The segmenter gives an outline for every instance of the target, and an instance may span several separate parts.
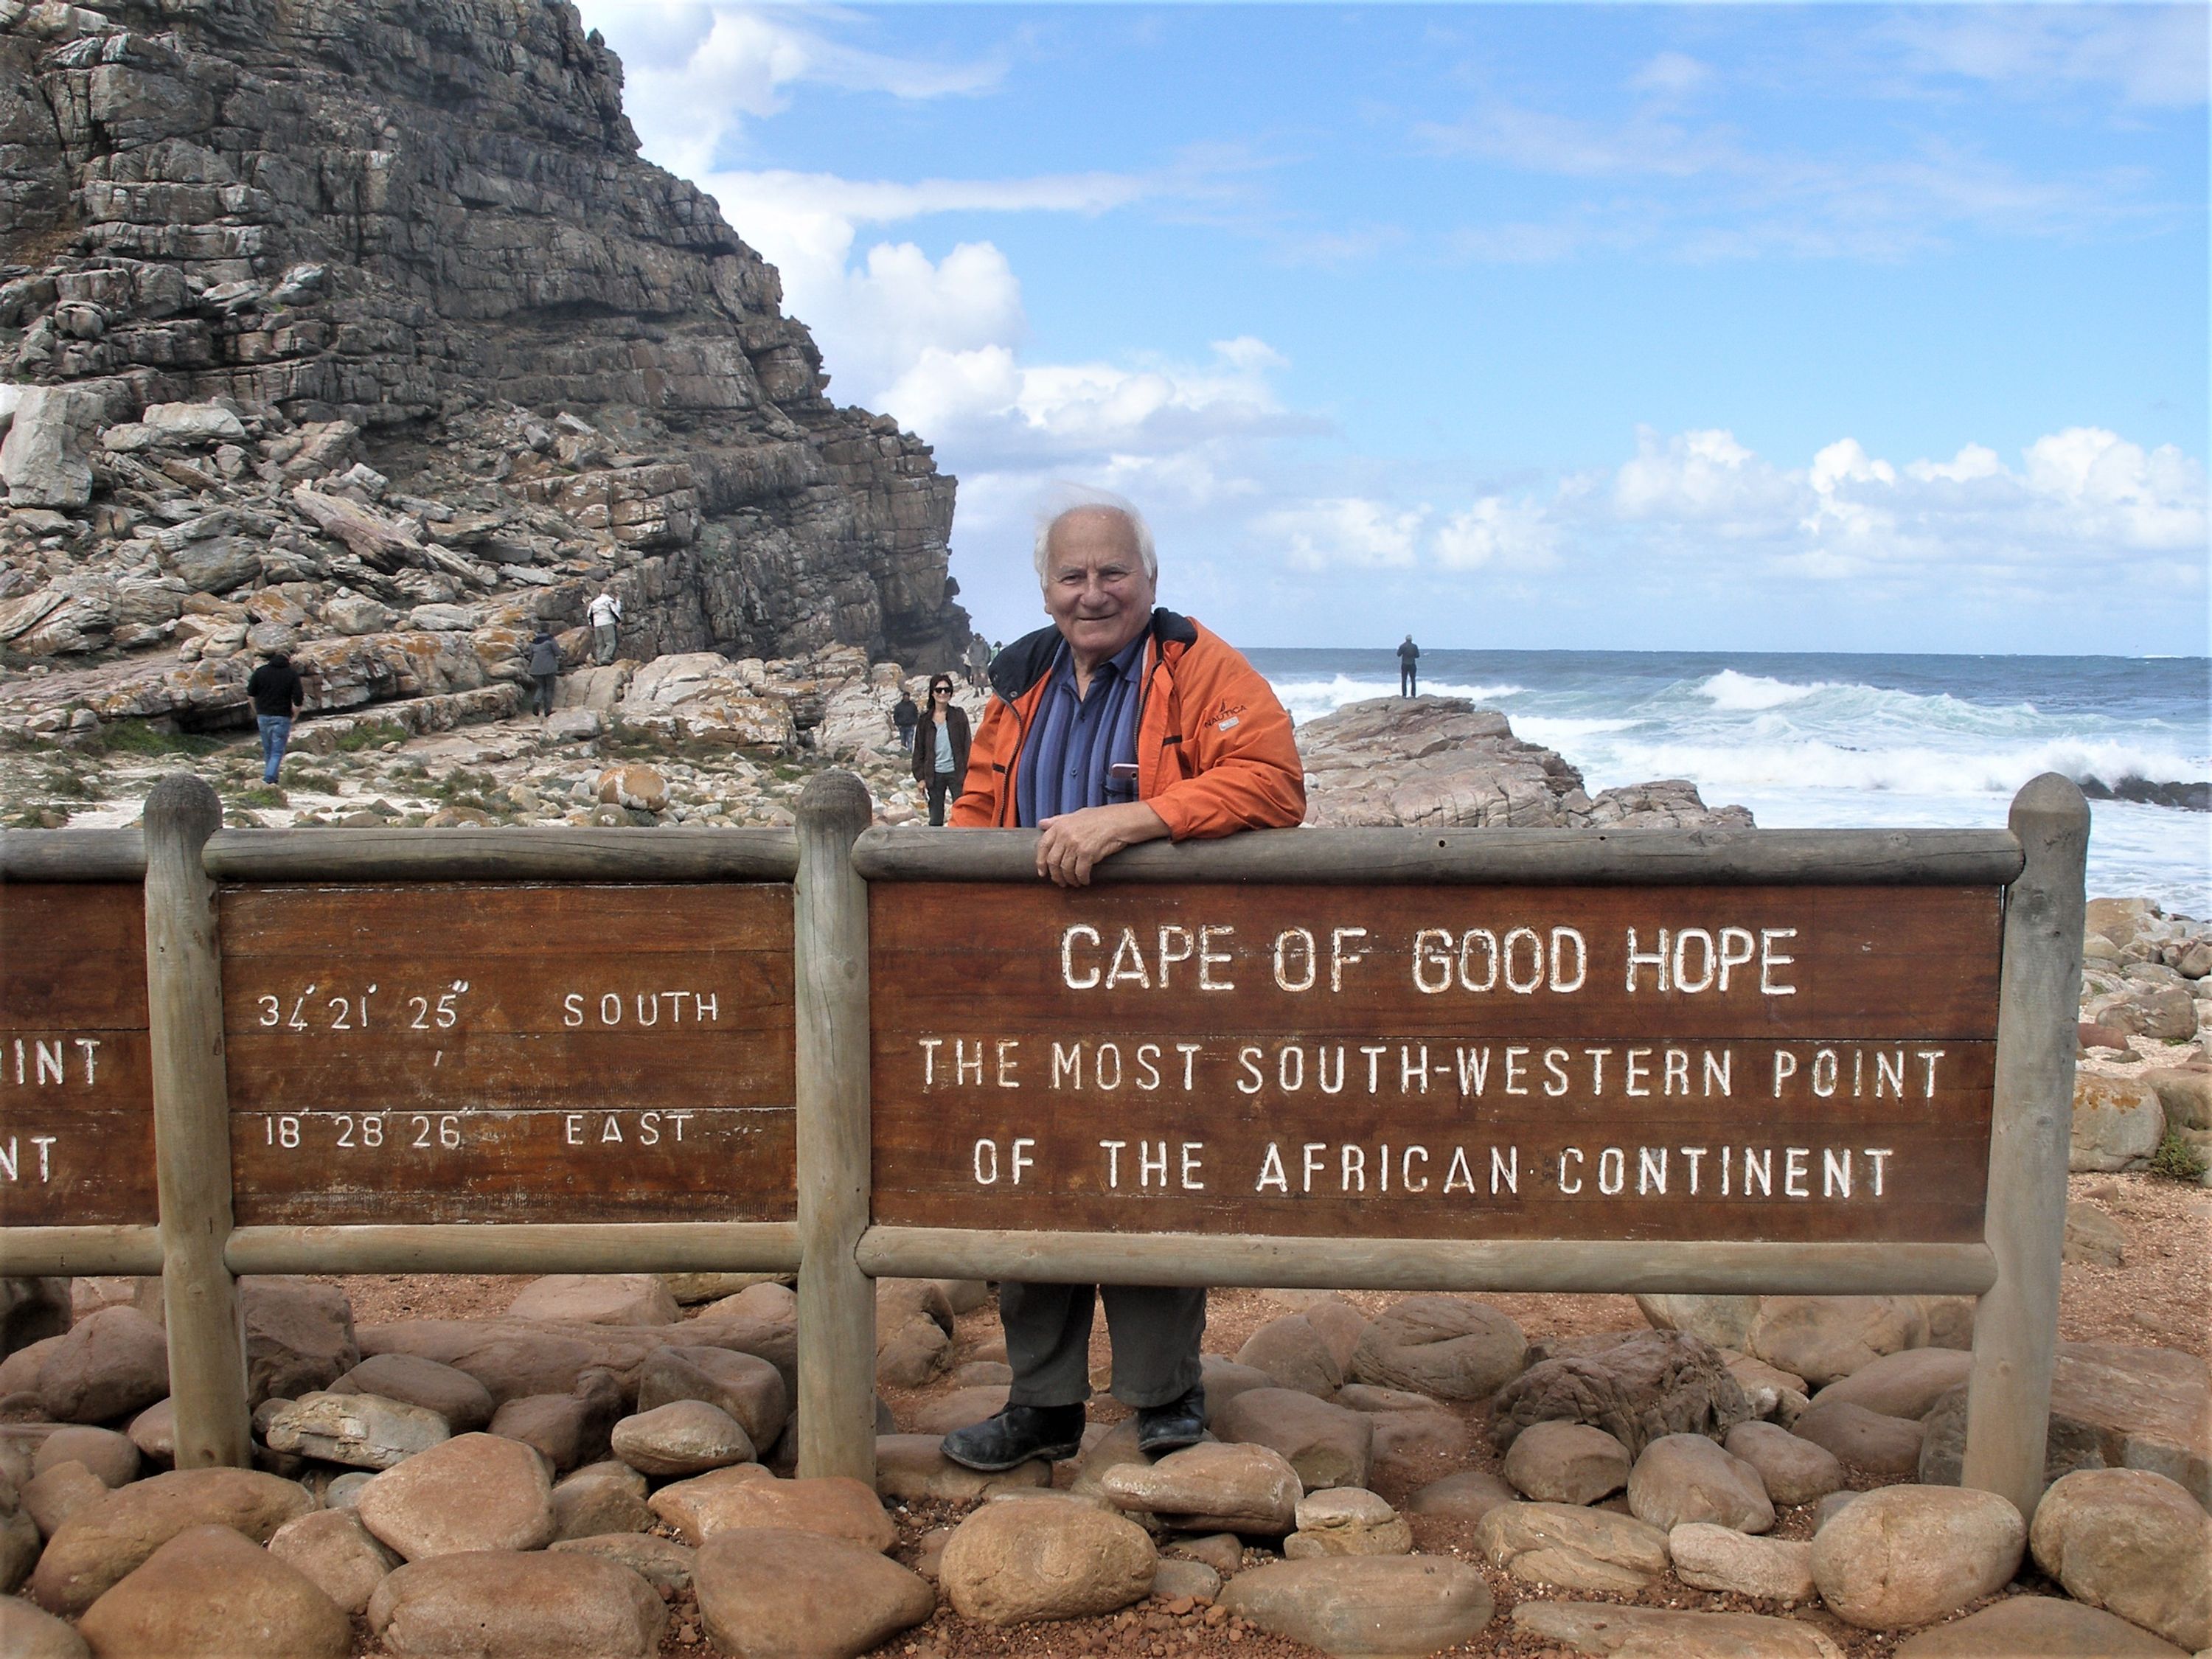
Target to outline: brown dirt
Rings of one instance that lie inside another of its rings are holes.
[[[2212,1192],[2143,1175],[2073,1176],[2069,1200],[2105,1210],[2129,1235],[2124,1265],[2114,1270],[2069,1263],[2063,1271],[2060,1328],[2065,1340],[2171,1346],[2203,1356],[2212,1352]],[[948,1608],[876,1650],[876,1659],[1166,1659],[1233,1654],[1239,1659],[1312,1659],[1317,1650],[1266,1635],[1199,1605],[1171,1607],[1152,1600],[1114,1616],[999,1630],[963,1620]],[[480,1317],[501,1312],[527,1278],[340,1277],[362,1323],[406,1317]],[[1529,1593],[1474,1558],[1473,1528],[1431,1517],[1413,1518],[1417,1549],[1475,1562],[1496,1595],[1498,1614],[1476,1641],[1448,1651],[1480,1659],[1568,1659],[1564,1651],[1522,1636],[1510,1621],[1510,1608]],[[1783,1613],[1823,1631],[1850,1659],[1877,1659],[1893,1651],[1904,1632],[1871,1633],[1844,1625],[1820,1607],[1791,1608],[1694,1589],[1668,1576],[1650,1591],[1627,1600],[1654,1607]],[[1644,1321],[1629,1296],[1498,1295],[1486,1297],[1534,1338],[1642,1327]],[[1231,1356],[1261,1324],[1289,1310],[1288,1302],[1266,1291],[1219,1290],[1211,1297],[1206,1350]],[[1376,1487],[1392,1502],[1461,1467],[1497,1470],[1499,1459],[1480,1433],[1468,1458],[1430,1466],[1389,1465],[1377,1473]],[[896,1558],[911,1565],[926,1531],[957,1522],[965,1506],[920,1503],[896,1508]],[[678,1596],[660,1659],[722,1659],[703,1636],[695,1597]],[[1004,1358],[994,1304],[958,1320],[952,1362]],[[951,1385],[941,1382],[923,1389],[884,1391],[900,1419]],[[1812,1506],[1781,1511],[1775,1536],[1810,1537]],[[2063,1593],[2028,1565],[2002,1595]],[[1345,1297],[1372,1316],[1399,1298],[1395,1293],[1351,1291]],[[1110,1357],[1101,1318],[1091,1345],[1094,1376],[1103,1379]],[[1127,1411],[1103,1393],[1092,1404],[1093,1421],[1117,1422]],[[1863,1470],[1846,1469],[1854,1489],[1883,1484]],[[1479,1408],[1451,1407],[1480,1431]],[[357,1651],[366,1658],[383,1651],[365,1640]],[[1248,1551],[1248,1564],[1267,1558]]]

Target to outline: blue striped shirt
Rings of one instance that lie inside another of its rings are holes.
[[[1036,827],[1045,818],[1086,807],[1132,801],[1137,798],[1137,741],[1143,696],[1142,675],[1149,629],[1093,672],[1087,696],[1077,696],[1072,654],[1064,641],[1059,647],[1046,690],[1024,738],[1017,774],[1017,820],[1022,827]]]

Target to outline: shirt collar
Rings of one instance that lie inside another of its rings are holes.
[[[1151,633],[1148,626],[1121,650],[1100,665],[1101,669],[1111,669],[1119,680],[1125,683],[1134,680],[1141,672],[1144,653]],[[1058,646],[1054,671],[1055,679],[1073,690],[1074,676],[1072,651],[1064,637]]]

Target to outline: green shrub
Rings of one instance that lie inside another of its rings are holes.
[[[106,753],[155,757],[206,755],[222,746],[222,740],[213,736],[164,730],[148,721],[133,720],[103,723],[97,736],[96,747]]]
[[[2150,1160],[2149,1168],[2153,1173],[2193,1184],[2201,1178],[2208,1167],[2203,1154],[2178,1131],[2169,1129]]]
[[[231,803],[244,808],[254,809],[283,807],[288,804],[288,798],[281,787],[264,784],[234,792],[230,798]]]
[[[404,742],[410,735],[407,729],[396,722],[380,720],[365,722],[354,727],[337,738],[333,747],[340,752],[356,752],[395,741]]]

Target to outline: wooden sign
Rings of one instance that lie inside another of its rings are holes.
[[[137,884],[27,884],[0,885],[0,1225],[154,1224],[157,1217],[151,1101],[143,891]]]
[[[1979,1241],[1987,1168],[1996,1020],[2001,890],[1917,887],[1488,888],[1224,885],[1060,890],[1027,884],[904,883],[871,890],[874,1220],[884,1224],[969,1228],[1496,1239]]]
[[[220,904],[236,1219],[238,1223],[566,1222],[787,1219],[795,1212],[792,895],[788,886],[274,886],[225,890]]]

